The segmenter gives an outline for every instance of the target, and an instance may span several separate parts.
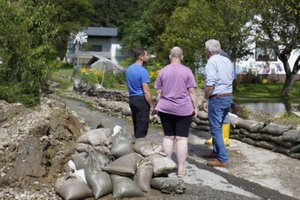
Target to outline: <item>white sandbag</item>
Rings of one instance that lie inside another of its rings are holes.
[[[76,169],[82,169],[86,168],[87,164],[87,160],[88,154],[86,152],[83,152],[79,153],[75,153],[71,155],[72,161],[75,163]]]
[[[290,129],[291,129],[291,127],[282,125],[280,125],[273,123],[271,123],[269,124],[262,129],[261,128],[261,132],[263,132],[268,133],[275,136],[279,136],[283,134],[286,131]]]
[[[122,127],[118,125],[116,125],[115,127],[114,125],[113,131],[113,135],[111,136],[114,136],[119,133],[123,132],[122,129]]]
[[[289,153],[300,153],[300,144],[296,145],[295,146],[291,148]]]
[[[102,168],[103,170],[108,172],[111,174],[117,174],[123,176],[130,176],[134,175],[137,169],[137,167],[142,158],[143,157],[135,153],[130,153],[119,158]]]
[[[154,176],[165,175],[169,174],[170,173],[175,171],[177,166],[175,162],[171,159],[167,157],[165,157],[159,154],[153,154],[148,157],[151,158],[153,162],[153,170]]]
[[[111,144],[112,140],[112,133],[111,129],[107,128],[98,128],[100,129],[96,129],[90,130],[82,135],[78,138],[77,143],[84,143],[89,144],[94,146],[99,145],[105,145],[107,146]]]
[[[264,123],[263,122],[259,122],[251,120],[246,120],[239,118],[232,118],[235,119],[231,121],[231,124],[234,124],[234,128],[236,125],[237,127],[246,129],[247,131],[254,132],[258,132],[264,127]]]
[[[102,162],[103,164],[103,160],[104,155],[102,155],[93,150],[91,150],[88,155],[88,165],[86,169],[85,170],[85,175],[87,183],[93,192],[95,199],[97,199],[112,192],[112,185],[111,181],[110,176],[109,174],[101,170]]]
[[[297,130],[291,129],[293,130],[289,130],[283,133],[282,137],[283,141],[292,142],[297,143],[295,142],[300,142],[300,132]]]
[[[88,187],[88,185],[84,183],[84,181],[79,177],[75,175],[72,175],[65,178],[59,178],[56,183],[55,187],[55,191],[65,200],[81,200],[93,196],[92,190]]]
[[[139,154],[146,157],[152,154],[154,154],[158,153],[164,155],[164,154],[163,150],[162,145],[157,144],[153,144],[149,139],[144,138],[140,138],[136,140],[134,146],[134,151]]]
[[[69,160],[68,163],[68,165],[73,175],[75,175],[79,177],[87,184],[86,180],[85,175],[84,169],[81,169],[77,170],[75,164],[72,160]]]
[[[197,117],[198,118],[202,120],[207,120],[208,118],[208,113],[202,110],[198,112]]]
[[[144,158],[140,163],[138,167],[137,171],[134,177],[134,179],[137,183],[140,188],[145,192],[149,192],[150,190],[150,185],[153,174],[153,163],[151,158]]]
[[[144,194],[142,190],[139,187],[136,182],[135,182],[131,179],[127,177],[123,177],[118,175],[111,175],[111,177],[113,185],[113,198],[125,198],[140,197],[144,196]]]
[[[277,144],[273,142],[261,141],[257,141],[256,144],[257,146],[267,149],[272,150],[279,145],[277,145]]]
[[[120,128],[116,127],[114,128],[118,130],[114,130],[115,132],[113,137],[112,140],[111,154],[116,158],[118,158],[122,156],[133,152],[133,143],[134,141],[131,135],[129,135],[123,132]],[[116,132],[117,131],[119,132]]]
[[[151,180],[151,186],[155,189],[157,189],[164,193],[169,193],[167,194],[174,193],[180,194],[184,193],[186,188],[185,185],[184,181],[181,179],[173,177],[172,178],[166,177],[156,177]]]

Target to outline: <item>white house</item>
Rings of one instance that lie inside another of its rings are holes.
[[[93,55],[97,55],[97,57],[102,57],[108,59],[113,63],[117,65],[120,60],[124,57],[121,52],[121,45],[118,36],[118,28],[100,27],[89,27],[83,30],[86,34],[88,36],[86,45],[84,43],[85,50],[82,50],[82,47],[76,52],[72,37],[70,37],[67,48],[66,58],[67,62],[76,64],[77,58],[80,65],[87,65],[93,57]]]

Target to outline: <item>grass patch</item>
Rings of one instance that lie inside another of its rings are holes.
[[[279,116],[272,119],[272,121],[278,124],[284,124],[282,125],[289,124],[295,127],[299,124],[300,124],[300,117],[299,117],[296,115],[290,112],[285,112],[285,113]]]
[[[36,105],[40,102],[40,96],[39,87],[37,86],[29,86],[28,84],[20,82],[12,82],[8,83],[1,83],[0,86],[0,99],[2,99],[10,103],[19,102],[23,104],[28,107],[32,107]]]
[[[289,100],[293,101],[299,99],[300,97],[300,92],[299,88],[300,86],[300,82],[296,80],[289,95],[289,97],[282,97],[281,94],[280,95],[283,85],[283,83],[279,83],[257,84],[241,84],[235,87],[234,89],[233,96],[234,94],[234,99],[238,101],[252,101],[254,102],[261,101],[276,102],[284,100]]]
[[[50,80],[56,82],[60,84],[59,88],[58,93],[60,93],[64,91],[70,87],[72,86],[72,81],[70,79],[71,75],[72,77],[73,69],[69,68],[61,68],[63,69],[58,69],[54,71],[51,75]]]

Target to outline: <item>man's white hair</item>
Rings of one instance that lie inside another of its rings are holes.
[[[169,54],[170,59],[175,58],[183,59],[183,52],[181,48],[179,47],[173,47],[170,51],[170,56]]]
[[[219,53],[221,50],[221,46],[219,41],[214,39],[209,39],[211,40],[207,40],[205,43],[205,47],[209,52],[214,53]]]

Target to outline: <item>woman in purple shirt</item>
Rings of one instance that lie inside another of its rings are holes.
[[[170,159],[173,152],[173,148],[174,140],[176,143],[176,152],[178,167],[177,175],[182,178],[185,174],[185,170],[184,165],[186,160],[188,149],[188,143],[187,141],[189,133],[189,129],[192,121],[192,117],[197,115],[196,96],[196,83],[193,75],[191,69],[181,64],[183,57],[182,50],[178,46],[171,49],[169,56],[171,63],[163,68],[160,72],[156,80],[155,84],[158,94],[157,96],[158,102],[155,108],[159,115],[161,120],[164,132],[163,145],[164,151]]]

